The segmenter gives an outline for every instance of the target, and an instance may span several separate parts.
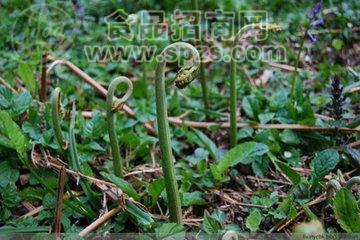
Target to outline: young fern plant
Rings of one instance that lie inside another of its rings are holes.
[[[162,167],[164,175],[166,189],[168,201],[170,217],[170,221],[181,224],[182,220],[181,204],[174,169],[174,159],[171,148],[169,126],[166,101],[165,78],[166,59],[168,59],[168,55],[175,52],[173,50],[185,49],[191,52],[192,56],[192,61],[188,61],[186,65],[182,67],[176,75],[173,81],[177,87],[181,89],[184,88],[193,81],[197,74],[200,62],[200,57],[198,52],[195,47],[187,43],[181,42],[177,42],[166,47],[157,58],[156,77],[155,81],[156,101],[156,107],[158,130],[159,139],[162,162]]]
[[[111,82],[109,86],[107,97],[106,102],[107,100],[107,116],[108,130],[113,159],[114,172],[117,177],[123,178],[123,161],[120,155],[119,145],[116,134],[115,125],[115,112],[119,111],[122,107],[127,99],[131,96],[133,89],[132,82],[128,78],[124,77],[118,77]],[[126,83],[127,87],[126,93],[119,99],[114,99],[114,96],[117,86],[122,83]]]
[[[237,144],[237,115],[236,113],[237,109],[237,99],[236,76],[236,61],[233,54],[236,46],[244,37],[247,32],[251,30],[259,29],[260,31],[273,30],[279,31],[281,29],[279,25],[273,24],[261,23],[252,24],[246,25],[240,29],[234,38],[231,48],[231,53],[232,55],[230,59],[230,99],[229,103],[230,111],[230,146],[233,147]]]
[[[66,150],[67,146],[67,142],[64,139],[61,128],[59,116],[60,114],[59,107],[61,104],[61,90],[58,86],[53,92],[52,98],[52,102],[51,117],[54,131],[55,137],[57,141],[61,148],[61,152],[62,151]]]

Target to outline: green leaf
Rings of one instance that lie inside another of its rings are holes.
[[[263,217],[259,211],[257,210],[255,210],[250,213],[250,215],[246,218],[246,222],[245,224],[247,228],[254,232],[258,230],[260,225],[263,218]]]
[[[159,227],[155,229],[156,239],[163,240],[168,240],[185,239],[186,228],[176,223],[167,223],[163,224]]]
[[[265,144],[254,142],[247,142],[236,146],[229,151],[225,155],[219,162],[219,163],[211,166],[211,171],[215,179],[219,180],[220,178],[221,180],[221,174],[229,168],[239,163],[243,163],[250,158],[256,156],[261,156],[267,152],[268,152],[268,148]]]
[[[148,190],[149,195],[152,197],[152,205],[153,207],[156,203],[162,192],[165,188],[165,183],[164,179],[157,179],[149,185]]]
[[[218,221],[213,218],[206,213],[205,212],[202,228],[206,233],[211,234],[216,234],[221,228],[221,227]]]
[[[286,219],[291,219],[296,216],[297,210],[296,212],[296,208],[293,202],[293,199],[291,195],[288,195],[287,197],[283,199],[283,200],[279,205],[275,212],[274,217],[277,219],[283,219],[288,218]]]
[[[285,130],[280,134],[281,138],[281,141],[287,144],[292,145],[297,145],[301,142],[300,141],[296,133],[295,133],[291,130],[285,129],[287,130]]]
[[[40,233],[38,232],[48,233],[49,231],[49,227],[47,226],[40,226],[36,227],[32,226],[28,227],[23,227],[25,226],[19,227],[8,226],[4,226],[0,228],[0,234],[11,234],[28,233]]]
[[[27,138],[23,135],[19,127],[11,118],[6,112],[2,111],[0,111],[0,121],[2,121],[6,134],[19,156],[22,161],[27,160],[28,142]]]
[[[36,90],[37,86],[36,85],[36,81],[33,74],[31,69],[29,65],[25,63],[20,63],[17,70],[17,73],[24,83],[26,87],[34,97],[36,94]]]
[[[201,142],[203,144],[202,148],[203,147],[209,152],[213,159],[217,161],[218,159],[218,149],[213,141],[209,138],[202,132],[196,129],[192,129],[195,134]]]
[[[141,226],[146,229],[150,229],[155,223],[153,219],[151,218],[149,214],[145,212],[138,207],[132,202],[128,200],[126,202],[126,210],[137,223]]]
[[[299,184],[301,180],[301,176],[298,173],[285,163],[278,160],[273,154],[269,153],[268,154],[268,155],[272,161],[275,166],[289,178],[292,182],[293,183],[293,187],[295,187]]]
[[[344,42],[342,40],[338,39],[334,39],[332,42],[332,46],[337,50],[341,50],[342,46],[343,48]]]
[[[313,182],[315,183],[322,180],[331,171],[336,167],[340,160],[338,152],[334,149],[327,149],[316,154],[315,158],[311,162],[310,166],[313,172],[312,171]]]
[[[118,186],[121,190],[129,196],[133,198],[134,200],[139,201],[141,197],[140,196],[132,186],[131,184],[130,184],[126,181],[118,177],[113,174],[109,174],[105,172],[100,172],[100,175],[104,177],[104,178]]]
[[[206,202],[203,198],[203,193],[199,191],[196,191],[192,192],[184,192],[182,198],[182,204],[183,206],[200,205],[205,205],[206,203]]]
[[[356,200],[351,191],[345,188],[341,188],[337,193],[334,200],[334,206],[333,206],[336,217],[337,220],[339,224],[346,232],[351,233],[359,233],[360,231],[360,213],[358,205]]]
[[[6,187],[9,184],[15,184],[19,177],[19,172],[18,170],[13,168],[8,162],[9,161],[4,161],[0,163],[0,170],[1,168],[0,175],[0,188]]]

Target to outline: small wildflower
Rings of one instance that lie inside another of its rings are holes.
[[[307,35],[309,38],[311,42],[312,43],[316,43],[317,39],[310,31],[307,31]]]
[[[312,21],[310,25],[313,27],[321,25],[324,25],[324,21],[323,18],[322,18]]]
[[[310,21],[310,26],[306,33],[309,38],[311,42],[311,43],[315,43],[317,40],[315,36],[311,33],[311,28],[324,24],[324,22],[323,18],[317,18],[321,10],[323,0],[318,0],[314,7],[313,8],[310,14],[310,18],[311,22]]]
[[[313,8],[310,15],[311,18],[315,18],[320,12],[323,1],[324,0],[319,0]]]

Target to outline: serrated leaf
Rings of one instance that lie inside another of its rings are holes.
[[[206,203],[206,202],[203,198],[203,193],[199,191],[196,191],[192,192],[184,192],[182,198],[182,205],[184,206],[201,205],[205,205]]]
[[[221,227],[218,221],[213,218],[206,213],[205,212],[202,228],[206,233],[211,234],[216,234],[221,228]]]
[[[28,144],[28,140],[26,138],[22,133],[19,127],[11,118],[6,112],[2,111],[0,111],[0,121],[2,121],[6,134],[13,146],[17,152],[21,160],[23,160],[27,159]]]
[[[320,152],[316,154],[315,158],[311,162],[310,166],[313,172],[312,171],[313,182],[316,183],[316,182],[321,180],[336,167],[340,160],[338,152],[334,149],[327,149],[325,150]]]
[[[19,172],[18,170],[13,168],[8,162],[9,161],[4,161],[0,163],[0,170],[1,168],[0,175],[0,189],[7,186],[9,184],[15,184],[19,177]]]
[[[334,199],[334,210],[336,217],[337,220],[339,224],[346,232],[351,233],[359,233],[360,231],[360,213],[357,201],[351,192],[351,191],[345,188],[341,188],[337,193]]]
[[[257,210],[255,210],[250,213],[250,215],[246,218],[246,222],[245,224],[247,228],[254,232],[258,230],[260,225],[263,218],[263,217],[259,211]]]

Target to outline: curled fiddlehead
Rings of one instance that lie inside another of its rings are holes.
[[[236,63],[235,59],[233,55],[233,51],[235,47],[244,37],[247,32],[251,30],[257,29],[261,31],[268,30],[274,30],[278,31],[281,30],[280,26],[273,24],[261,23],[252,24],[246,25],[240,29],[234,38],[232,45],[230,65],[230,104],[229,102],[230,110],[230,146],[233,147],[236,145],[237,139],[236,137],[237,133],[237,118],[236,114],[237,106],[237,101],[236,78]]]
[[[186,65],[181,68],[172,82],[179,88],[184,88],[194,80],[198,71],[200,62],[200,57],[198,51],[190,44],[182,42],[177,42],[166,47],[157,58],[156,77],[155,81],[156,101],[156,107],[159,139],[163,170],[168,201],[170,217],[170,221],[178,223],[182,222],[181,204],[174,169],[174,158],[172,152],[170,140],[170,135],[166,101],[165,80],[165,76],[166,56],[174,49],[186,49],[192,53],[192,61],[188,61]]]
[[[353,177],[347,181],[346,186],[348,189],[351,189],[353,185],[358,184],[360,185],[360,176],[355,176],[357,177]]]
[[[115,118],[114,113],[122,109],[122,107],[127,99],[131,96],[133,88],[132,82],[128,78],[124,77],[118,77],[111,82],[109,86],[107,97],[107,115],[108,129],[113,159],[114,169],[115,175],[119,177],[123,177],[123,161],[120,155],[120,151],[118,142],[115,129]],[[121,83],[125,83],[128,87],[126,92],[123,97],[114,100],[114,96],[116,88]]]
[[[331,199],[335,192],[336,192],[341,189],[341,185],[340,185],[339,181],[336,180],[336,179],[332,179],[328,182],[326,192],[327,192],[326,197],[327,203],[329,204]]]
[[[52,104],[51,117],[55,135],[55,137],[61,148],[64,150],[67,148],[67,143],[64,139],[61,128],[59,116],[61,114],[59,110],[59,106],[61,105],[61,89],[57,87],[53,92],[52,100]]]

